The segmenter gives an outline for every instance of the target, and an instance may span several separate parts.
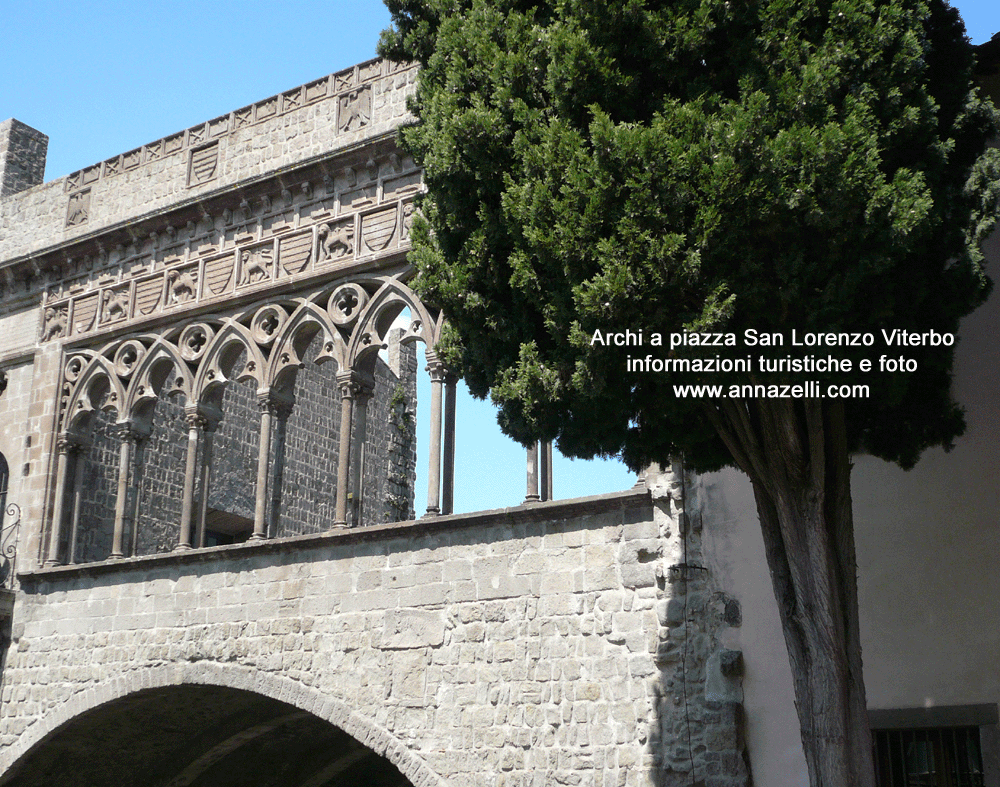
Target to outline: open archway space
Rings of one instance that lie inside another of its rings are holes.
[[[410,787],[410,783],[390,762],[323,719],[285,703],[246,691],[218,686],[184,685],[145,690],[113,701],[75,717],[25,754],[0,780],[2,787],[235,787],[340,787],[348,785],[380,785],[384,787]]]

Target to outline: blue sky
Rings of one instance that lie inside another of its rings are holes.
[[[145,7],[126,2],[72,3],[37,0],[31,3],[7,3],[0,29],[0,120],[15,117],[50,137],[46,178],[52,179],[237,108],[374,56],[379,32],[390,23],[387,10],[377,0],[306,2],[177,0]],[[517,504],[524,496],[524,450],[500,435],[490,405],[460,397],[457,456],[456,511],[469,511]],[[573,462],[556,458],[555,496],[562,498],[630,487],[635,477],[617,462]],[[973,43],[982,43],[1000,30],[1000,4],[995,0],[962,0],[958,4]],[[418,431],[418,440],[426,447],[426,436]],[[418,506],[425,495],[418,484]]]

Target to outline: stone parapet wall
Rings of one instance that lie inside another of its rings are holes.
[[[99,696],[110,683],[141,686],[151,672],[170,666],[242,671],[253,686],[280,679],[290,687],[281,699],[315,694],[349,710],[356,723],[385,737],[390,760],[422,763],[446,785],[599,785],[704,784],[710,787],[747,785],[740,747],[739,704],[706,694],[712,675],[713,632],[724,622],[690,603],[683,621],[673,620],[667,607],[686,592],[686,584],[668,579],[683,545],[678,485],[654,480],[653,495],[642,491],[307,537],[23,574],[14,620],[14,641],[5,670],[0,721],[0,774],[52,730],[48,719],[63,719],[88,709],[82,698]],[[690,647],[684,686],[677,684],[676,660],[665,654],[663,643],[686,627]]]
[[[407,116],[405,102],[415,83],[415,68],[376,59],[264,100],[122,154],[64,177],[10,195],[0,201],[0,261],[16,260],[225,189],[339,150],[346,150],[393,131]]]

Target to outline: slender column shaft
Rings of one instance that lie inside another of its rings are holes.
[[[456,393],[457,377],[448,373],[445,377],[444,429],[443,446],[442,514],[450,514],[454,512],[454,477],[455,455]]]
[[[83,472],[85,464],[84,445],[78,445],[73,453],[74,479],[73,483],[70,538],[68,563],[72,564],[76,563],[76,557],[77,541],[82,504]]]
[[[128,424],[123,424],[119,432],[120,440],[120,447],[118,479],[114,526],[113,533],[111,559],[119,559],[124,557],[123,543],[125,530],[131,526],[130,510],[128,504],[128,492],[132,461],[132,450],[137,440],[137,435]]]
[[[291,413],[291,405],[277,406],[274,441],[275,447],[275,455],[270,502],[270,519],[269,523],[270,533],[273,537],[277,534],[279,523],[282,498],[283,476],[285,461],[285,453],[287,426],[287,421]]]
[[[544,441],[539,441],[537,445],[539,454],[538,462],[539,474],[539,497],[541,501],[548,501],[549,471],[547,449],[548,444]]]
[[[179,541],[176,550],[188,550],[192,548],[192,538],[195,502],[195,486],[198,473],[198,448],[200,440],[200,433],[206,421],[198,412],[187,412],[188,436]]]
[[[60,565],[59,551],[63,530],[63,522],[65,515],[65,504],[69,459],[71,444],[67,438],[59,437],[57,445],[58,454],[55,496],[48,554],[44,565],[49,566]]]
[[[538,470],[539,462],[539,445],[537,441],[527,448],[527,492],[524,502],[527,503],[539,502],[540,498],[539,491],[539,474]]]
[[[133,556],[137,555],[139,529],[140,525],[138,507],[138,502],[142,494],[142,479],[136,477],[140,475],[139,470],[144,466],[145,444],[141,439],[136,442],[132,458],[132,463],[136,471],[130,475],[129,491],[134,490],[136,510],[129,517],[126,523],[131,522],[131,528],[130,541],[126,546],[127,553]]]
[[[351,431],[353,420],[353,405],[356,387],[353,377],[353,373],[349,371],[338,375],[338,380],[341,390],[341,415],[339,445],[335,516],[334,527],[343,528],[348,526],[347,517],[347,510],[350,474]]]
[[[266,539],[267,491],[268,467],[270,448],[272,418],[274,413],[274,407],[269,398],[260,398],[259,403],[261,410],[261,420],[255,507],[254,530],[250,540],[261,540]]]
[[[203,434],[203,445],[201,469],[201,488],[197,523],[194,544],[198,548],[204,547],[205,529],[206,524],[211,480],[211,467],[214,442],[214,427],[209,423]]]
[[[553,500],[553,448],[551,440],[544,443],[544,455],[542,459],[544,478],[541,493],[544,500]]]
[[[353,526],[361,526],[363,513],[364,490],[364,470],[367,435],[368,407],[372,392],[371,388],[361,388],[356,396],[356,400],[354,417],[355,423],[355,433],[352,440],[353,446],[353,453],[351,461],[351,490],[350,494],[352,499],[351,512]]]
[[[443,364],[434,357],[432,353],[428,353],[428,363],[427,370],[430,374],[431,382],[431,418],[429,444],[428,475],[428,500],[426,516],[435,516],[440,515],[441,459],[442,395],[444,375]]]

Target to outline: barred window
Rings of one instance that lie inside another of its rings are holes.
[[[880,787],[984,787],[984,781],[979,728],[974,726],[913,729],[877,730],[873,732],[877,782]]]

